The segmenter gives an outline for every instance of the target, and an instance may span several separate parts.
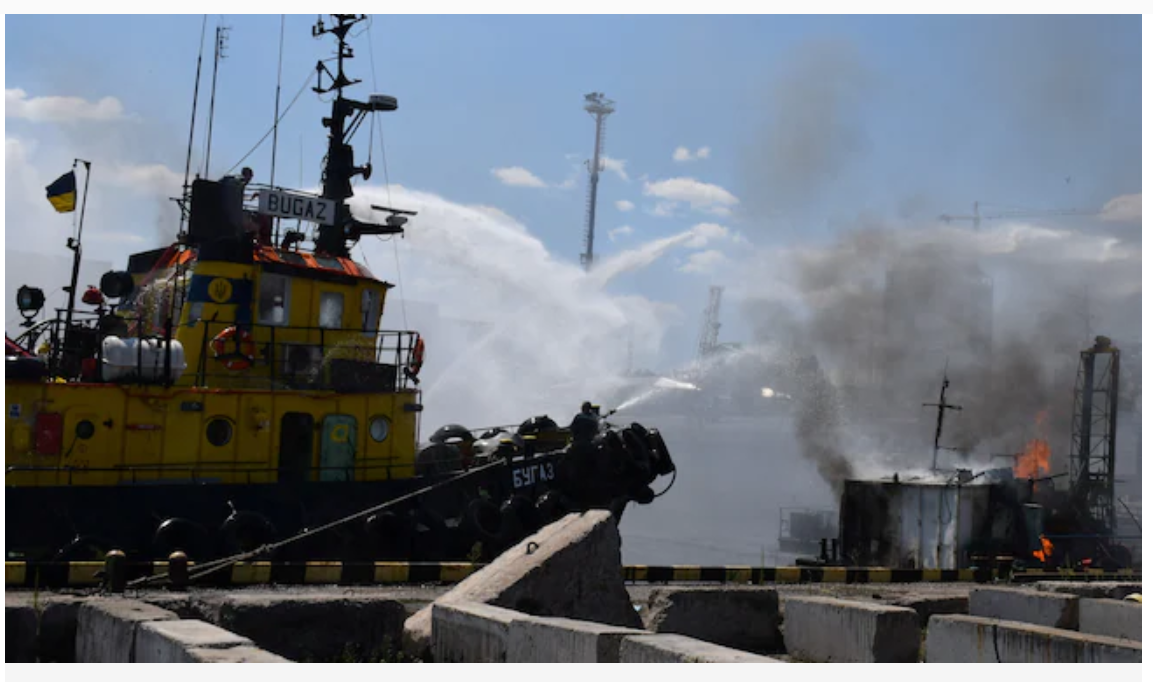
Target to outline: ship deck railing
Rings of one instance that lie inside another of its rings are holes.
[[[204,326],[197,366],[178,383],[192,382],[196,387],[208,387],[219,384],[235,387],[274,390],[330,390],[353,393],[374,392],[395,392],[415,388],[417,382],[410,369],[419,337],[418,332],[410,331],[256,324],[238,325],[234,322],[200,320],[196,324]],[[228,370],[212,353],[211,342],[214,337],[232,325],[241,327],[252,333],[256,354],[251,367],[241,371]]]
[[[159,368],[144,364],[143,356],[138,356],[136,370],[117,383],[146,384],[166,384],[206,388],[215,386],[259,390],[327,390],[350,393],[397,392],[416,389],[418,380],[410,370],[420,333],[414,331],[312,326],[277,325],[228,321],[198,320],[191,324],[202,327],[197,365],[186,369],[176,381],[167,382]],[[57,308],[55,316],[37,324],[20,338],[32,352],[46,334],[50,349],[46,359],[46,377],[93,382],[104,382],[103,336],[110,335],[163,342],[166,336],[147,332],[140,316],[113,314],[105,307],[103,311],[73,311],[73,330],[64,334],[66,310]],[[230,370],[212,356],[211,341],[217,334],[234,325],[250,332],[256,351],[251,367],[238,371]],[[95,376],[82,377],[81,358],[95,358],[97,370]],[[114,327],[100,328],[111,323]]]

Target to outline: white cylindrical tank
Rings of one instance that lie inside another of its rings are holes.
[[[110,335],[103,340],[103,377],[105,381],[116,381],[131,378],[147,381],[161,381],[164,377],[165,357],[170,343],[162,340],[152,339],[123,338]],[[170,342],[171,350],[171,359],[168,380],[175,383],[187,368],[183,347],[180,342],[174,340]]]

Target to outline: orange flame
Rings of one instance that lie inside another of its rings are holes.
[[[1051,453],[1049,444],[1043,437],[1045,423],[1047,419],[1047,412],[1041,411],[1035,419],[1037,437],[1028,441],[1023,453],[1017,457],[1014,467],[1014,477],[1019,478],[1036,478],[1050,472],[1050,466],[1049,462]]]
[[[1045,562],[1047,558],[1051,556],[1053,552],[1053,543],[1043,535],[1038,536],[1041,540],[1042,548],[1033,552],[1033,556],[1043,563]]]

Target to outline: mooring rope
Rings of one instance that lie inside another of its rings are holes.
[[[274,551],[292,543],[411,500],[417,497],[504,464],[502,459],[484,465],[394,499],[300,533],[284,540],[265,544],[252,550],[208,562],[189,571],[188,582],[230,567],[234,564],[252,559],[265,553]],[[127,587],[140,587],[165,580],[169,577],[169,572],[143,577],[127,583]]]

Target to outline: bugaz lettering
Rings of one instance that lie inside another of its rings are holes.
[[[268,209],[270,213],[286,216],[325,222],[329,218],[326,214],[327,204],[323,202],[315,202],[304,197],[297,197],[273,193],[268,194]]]
[[[549,463],[535,464],[513,470],[513,485],[514,489],[530,486],[540,482],[553,480],[555,476],[552,462]]]

